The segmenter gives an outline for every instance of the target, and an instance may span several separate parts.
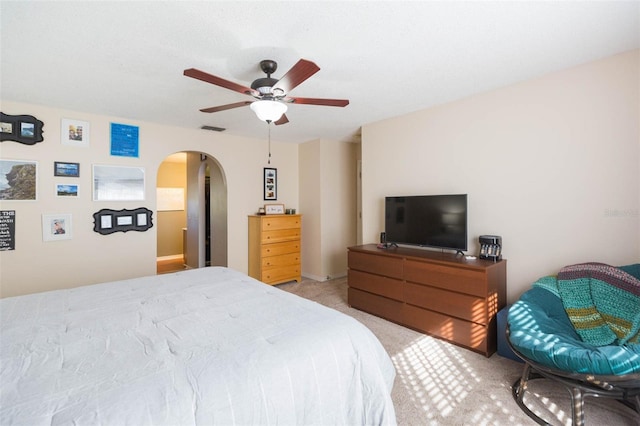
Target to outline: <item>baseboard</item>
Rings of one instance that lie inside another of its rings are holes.
[[[347,276],[346,270],[345,272],[340,273],[332,275],[322,276],[315,275],[302,272],[302,276],[319,282],[322,282],[337,278],[341,278]]]

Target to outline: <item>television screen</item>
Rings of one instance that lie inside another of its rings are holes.
[[[394,196],[385,197],[385,230],[387,243],[403,244],[456,250],[460,251],[467,250],[467,194],[453,194],[449,195]]]

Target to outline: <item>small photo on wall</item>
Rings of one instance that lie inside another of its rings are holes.
[[[61,124],[61,144],[80,147],[89,147],[90,131],[90,123],[85,121],[66,119],[62,119]]]
[[[73,234],[72,219],[72,214],[47,214],[42,216],[42,221],[43,241],[54,241],[71,239]]]
[[[73,198],[78,197],[79,191],[79,186],[76,184],[55,184],[55,188],[56,196],[61,197]]]
[[[80,164],[78,163],[61,162],[55,161],[54,164],[54,176],[67,177],[79,177],[80,169]]]

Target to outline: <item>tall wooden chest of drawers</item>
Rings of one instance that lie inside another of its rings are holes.
[[[250,215],[249,220],[249,254],[248,275],[268,284],[273,285],[295,280],[301,282],[301,233],[302,215]]]
[[[506,260],[495,262],[486,260],[470,259],[452,254],[407,248],[378,249],[374,244],[350,247],[348,251],[348,302],[350,306],[431,335],[488,356],[496,352],[497,340],[497,313],[506,304]]]

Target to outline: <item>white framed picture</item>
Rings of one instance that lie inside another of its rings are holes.
[[[134,167],[103,165],[93,165],[93,201],[132,201],[145,199],[145,172],[143,167]]]
[[[73,233],[72,218],[72,214],[42,214],[42,227],[43,241],[50,241],[67,240],[72,238]]]
[[[64,145],[83,147],[88,147],[90,139],[90,122],[63,118],[61,121],[61,143]]]

